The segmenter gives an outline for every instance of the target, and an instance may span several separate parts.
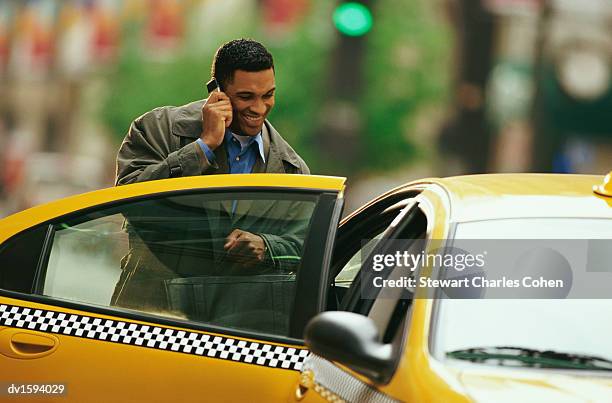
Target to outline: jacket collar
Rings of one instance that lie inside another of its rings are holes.
[[[267,119],[263,127],[262,132],[265,133],[264,138],[264,149],[267,153],[268,157],[267,160],[266,173],[272,173],[285,172],[283,161],[287,162],[297,168],[299,168],[300,164],[296,154],[270,123]],[[266,150],[266,144],[265,139],[267,136],[269,140],[269,150]]]

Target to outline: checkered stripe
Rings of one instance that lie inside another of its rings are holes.
[[[206,334],[127,322],[39,309],[0,304],[0,326],[6,326],[85,338],[190,354],[251,364],[299,371],[309,351],[304,349],[299,349]]]

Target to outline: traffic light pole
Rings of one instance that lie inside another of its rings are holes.
[[[334,162],[336,172],[340,169],[339,174],[347,174],[354,171],[363,155],[362,143],[363,119],[358,109],[358,103],[362,94],[364,83],[364,62],[366,47],[366,35],[350,36],[337,31],[337,44],[332,54],[331,63],[327,80],[328,93],[324,95],[323,115],[317,131],[317,137],[320,153],[325,159],[322,163],[325,167],[325,161],[329,160]],[[359,3],[370,9],[373,0],[359,0],[352,3]]]

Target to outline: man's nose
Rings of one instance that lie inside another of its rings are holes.
[[[266,112],[266,105],[264,101],[260,98],[257,98],[251,106],[252,113],[253,112],[262,115]]]

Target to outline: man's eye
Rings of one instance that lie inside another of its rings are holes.
[[[250,96],[249,96],[241,95],[243,96],[238,96],[239,99],[244,100],[249,100],[250,98]]]
[[[274,94],[267,94],[263,96],[264,99],[268,99],[272,98]]]

